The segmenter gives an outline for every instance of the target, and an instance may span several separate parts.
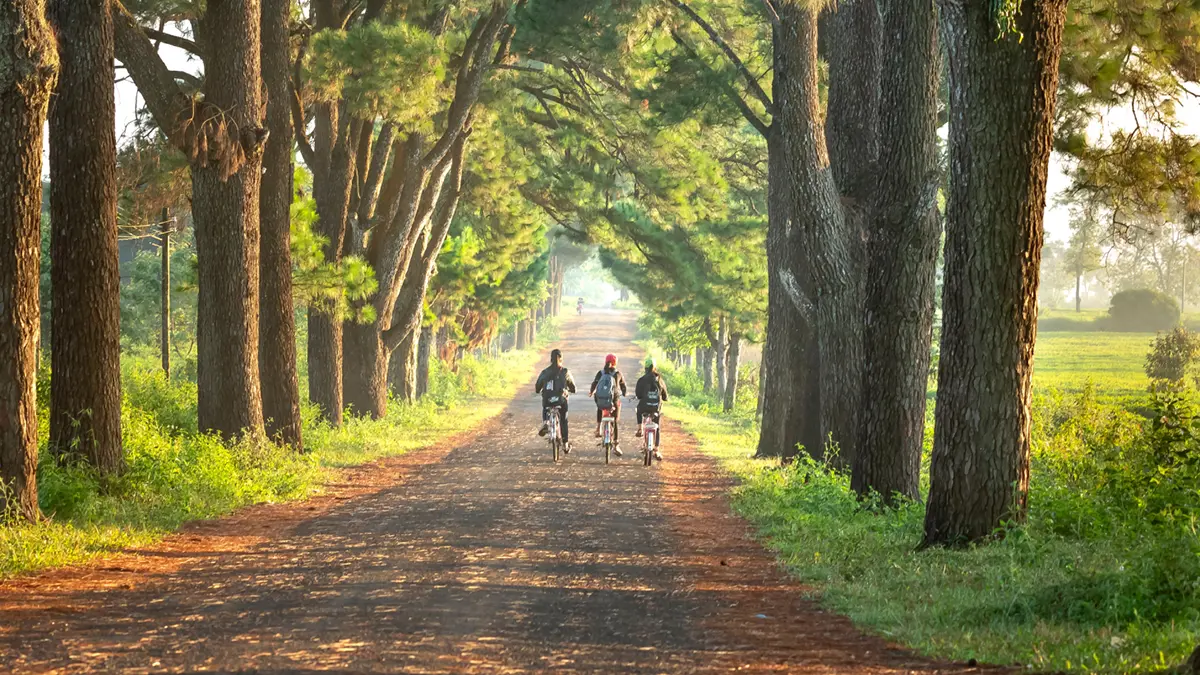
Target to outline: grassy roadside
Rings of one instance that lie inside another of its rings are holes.
[[[343,427],[335,429],[317,419],[315,407],[305,406],[303,414],[306,453],[300,454],[250,439],[230,446],[195,431],[196,392],[192,382],[167,380],[154,366],[132,359],[123,366],[123,435],[127,456],[127,471],[119,478],[103,481],[87,470],[56,465],[43,449],[47,433],[44,402],[39,407],[43,446],[39,471],[39,496],[46,519],[42,523],[0,525],[0,579],[43,569],[78,563],[156,541],[191,520],[218,517],[250,504],[300,500],[318,492],[339,469],[409,452],[470,429],[501,412],[531,370],[538,357],[536,350],[505,353],[496,359],[462,358],[455,373],[434,362],[429,395],[415,403],[390,402],[388,415],[382,420],[349,419]],[[556,327],[542,329],[539,344],[554,337]]]
[[[699,440],[701,448],[740,480],[733,499],[735,511],[749,520],[792,575],[817,589],[824,605],[851,618],[857,624],[928,655],[1001,664],[1019,664],[1038,670],[1118,673],[1158,671],[1184,661],[1200,637],[1200,614],[1187,604],[1195,597],[1195,550],[1160,532],[1121,528],[1123,535],[1085,536],[1070,532],[1086,514],[1065,514],[1059,523],[1054,510],[1071,505],[1059,492],[1069,486],[1044,484],[1034,488],[1031,522],[1001,542],[972,549],[913,551],[922,533],[924,506],[916,503],[898,510],[875,513],[862,509],[849,488],[848,478],[811,463],[783,469],[772,463],[749,458],[755,450],[755,432],[743,422],[677,406],[671,412]]]
[[[1184,661],[1200,639],[1200,475],[1194,467],[1163,460],[1191,446],[1163,435],[1142,418],[1099,396],[1075,366],[1097,357],[1067,340],[1056,357],[1049,349],[1042,353],[1045,381],[1076,384],[1079,393],[1059,394],[1044,387],[1035,404],[1033,473],[1030,520],[999,542],[970,549],[914,551],[923,531],[924,505],[915,502],[897,510],[865,510],[850,489],[848,477],[812,461],[780,469],[777,462],[751,459],[758,441],[749,388],[737,409],[726,414],[704,393],[695,372],[664,368],[675,403],[668,412],[699,440],[700,448],[739,480],[733,498],[734,510],[753,524],[765,544],[794,577],[811,586],[826,607],[887,638],[933,656],[998,664],[1018,664],[1036,670],[1116,673],[1161,671]],[[1110,365],[1125,384],[1140,375],[1123,356]],[[1122,338],[1122,353],[1138,347]]]

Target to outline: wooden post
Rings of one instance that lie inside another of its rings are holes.
[[[171,375],[170,351],[171,341],[171,295],[170,238],[172,231],[172,222],[169,209],[164,207],[161,213],[160,231],[161,255],[161,333],[160,347],[162,368],[169,380]]]

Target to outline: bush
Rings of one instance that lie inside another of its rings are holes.
[[[1169,383],[1177,386],[1182,384],[1186,378],[1193,370],[1200,353],[1200,336],[1179,325],[1168,333],[1160,333],[1151,344],[1151,350],[1146,359],[1145,371],[1150,380]]]
[[[1180,307],[1175,299],[1163,293],[1150,289],[1137,289],[1118,292],[1112,296],[1106,328],[1110,330],[1121,331],[1169,331],[1180,323],[1181,315]]]

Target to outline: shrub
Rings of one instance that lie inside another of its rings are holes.
[[[1136,289],[1119,292],[1112,296],[1107,323],[1110,330],[1123,331],[1163,331],[1172,329],[1180,323],[1181,313],[1180,307],[1175,299],[1163,293],[1150,289]]]
[[[1161,333],[1151,342],[1151,350],[1147,356],[1144,370],[1151,380],[1180,385],[1193,370],[1198,358],[1200,358],[1200,334],[1193,333],[1183,326],[1178,326],[1168,333]]]

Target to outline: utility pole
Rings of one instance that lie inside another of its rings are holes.
[[[170,264],[170,239],[173,224],[169,209],[164,206],[160,218],[161,270],[161,353],[162,368],[169,380],[171,372],[170,355],[171,313],[170,281],[171,277]]]

